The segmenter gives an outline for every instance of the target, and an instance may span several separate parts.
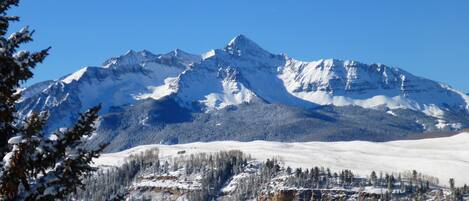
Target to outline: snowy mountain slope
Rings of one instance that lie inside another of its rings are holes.
[[[469,152],[469,133],[463,133],[450,137],[426,139],[420,140],[394,141],[383,143],[376,143],[360,141],[346,142],[318,142],[288,143],[261,141],[246,142],[228,141],[219,141],[204,143],[196,143],[173,145],[151,145],[139,146],[131,149],[116,153],[104,154],[94,162],[98,166],[117,166],[123,163],[128,156],[156,147],[160,150],[160,159],[178,155],[178,152],[184,150],[187,154],[207,152],[212,153],[224,150],[239,150],[250,155],[257,160],[264,161],[269,158],[277,157],[287,165],[294,167],[307,167],[318,166],[329,167],[334,170],[350,169],[358,174],[367,175],[372,171],[381,171],[390,173],[416,170],[424,174],[439,177],[441,185],[445,185],[449,178],[456,178],[457,185],[462,185],[469,182],[469,162],[468,158]]]
[[[469,96],[457,91],[446,85],[415,76],[400,69],[379,64],[370,65],[352,61],[345,61],[332,59],[307,62],[298,61],[283,55],[277,55],[269,53],[242,35],[235,38],[224,49],[217,49],[205,54],[204,59],[179,77],[177,96],[187,105],[200,104],[208,110],[221,108],[245,102],[251,102],[255,97],[271,103],[277,103],[309,108],[319,105],[332,104],[338,106],[355,105],[367,108],[384,108],[395,109],[404,108],[423,112],[431,116],[444,119],[445,110],[459,111],[468,114],[469,108]]]
[[[26,88],[21,90],[21,101],[25,99],[27,99],[40,93],[50,86],[50,85],[54,83],[54,81],[50,80],[46,81],[45,81],[34,84]]]
[[[468,110],[469,99],[461,93],[453,90],[448,86],[426,79],[418,77],[400,69],[379,64],[368,65],[353,61],[344,61],[332,59],[313,62],[303,62],[289,59],[286,66],[280,76],[291,93],[303,99],[323,105],[326,104],[331,104],[339,106],[348,105],[356,105],[368,108],[373,108],[385,106],[391,109],[405,108],[422,111],[433,116],[439,114],[432,109],[438,110],[444,108],[459,110]]]
[[[161,55],[155,55],[146,51],[137,52],[130,51],[119,57],[110,59],[103,64],[104,67],[85,67],[76,72],[61,78],[57,81],[40,83],[41,88],[33,86],[41,90],[34,90],[36,93],[28,93],[19,104],[20,114],[25,115],[32,111],[50,110],[50,114],[54,123],[48,128],[51,130],[68,125],[76,119],[78,112],[101,103],[103,113],[107,112],[109,107],[122,105],[131,104],[137,100],[151,97],[158,98],[172,93],[171,81],[194,62],[198,62],[199,57],[185,53],[180,50]],[[24,91],[34,91],[29,88]]]
[[[222,49],[213,50],[205,54],[204,58],[201,62],[196,64],[193,68],[183,73],[179,78],[177,95],[183,104],[187,106],[199,105],[203,109],[210,110],[223,108],[229,105],[234,105],[261,100],[271,103],[276,103],[312,107],[317,105],[301,100],[291,95],[285,88],[282,82],[277,76],[277,68],[284,65],[284,56],[271,54],[263,49],[253,42],[241,35],[232,40]]]
[[[272,103],[310,109],[323,105],[346,106],[359,106],[364,108],[377,109],[388,114],[396,114],[395,110],[406,109],[424,113],[435,120],[431,125],[421,123],[422,119],[416,119],[422,126],[431,130],[435,127],[446,130],[455,130],[469,126],[469,96],[446,85],[415,76],[400,69],[379,64],[365,64],[353,61],[344,61],[332,59],[307,62],[299,61],[284,55],[271,54],[243,35],[238,35],[223,48],[212,50],[200,56],[186,53],[178,49],[165,54],[154,54],[148,51],[129,51],[122,56],[109,59],[100,67],[85,67],[76,72],[54,81],[48,81],[34,85],[22,91],[24,96],[19,103],[19,113],[23,117],[34,111],[50,110],[51,118],[48,131],[61,127],[67,126],[76,119],[78,112],[102,102],[102,114],[108,113],[108,108],[131,105],[140,100],[149,99],[159,100],[170,97],[174,98],[178,104],[194,112],[209,112],[248,103]]]

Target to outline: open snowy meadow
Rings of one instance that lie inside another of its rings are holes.
[[[349,169],[362,176],[366,176],[372,171],[392,173],[415,170],[426,175],[438,177],[441,185],[447,185],[449,178],[456,178],[456,185],[461,185],[469,183],[469,132],[448,137],[416,140],[396,141],[380,143],[360,141],[342,142],[312,142],[290,143],[259,141],[248,142],[226,141],[205,142],[171,145],[146,145],[115,153],[104,154],[94,162],[99,166],[117,166],[123,163],[127,156],[157,147],[160,151],[160,155],[163,160],[171,157],[181,155],[177,153],[184,150],[186,155],[204,152],[209,153],[224,150],[239,150],[250,155],[256,160],[264,160],[274,157],[278,159],[287,166],[310,168],[314,166],[328,167],[335,170]]]

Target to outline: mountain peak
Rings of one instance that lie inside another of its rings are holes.
[[[173,57],[181,57],[189,55],[192,56],[196,56],[194,55],[193,55],[182,50],[178,48],[175,49],[167,53],[161,55],[161,56],[166,57],[172,56]]]
[[[224,50],[225,50],[230,53],[240,55],[244,53],[264,53],[270,54],[253,41],[248,38],[244,35],[240,34],[234,38],[225,46]]]
[[[114,57],[105,61],[103,64],[103,66],[107,67],[121,65],[128,65],[137,64],[141,62],[146,60],[150,60],[155,58],[158,56],[147,50],[137,51],[131,49],[122,55],[118,57]]]
[[[227,47],[231,47],[250,46],[257,46],[258,48],[258,45],[254,42],[248,38],[244,35],[240,34],[241,35],[238,35],[232,39],[230,41],[227,46]]]
[[[126,51],[127,52],[123,54],[125,55],[131,55],[136,53],[137,52],[132,49],[130,49]]]
[[[199,61],[202,59],[200,55],[194,55],[177,48],[178,49],[176,49],[172,51],[158,56],[159,59],[164,59],[169,60],[176,59],[178,60],[186,66]]]
[[[129,50],[124,54],[119,57],[137,56],[154,56],[156,55],[151,52],[145,49],[140,51],[136,51],[132,49]]]

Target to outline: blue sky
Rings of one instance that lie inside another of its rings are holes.
[[[52,46],[51,54],[35,72],[35,76],[28,84],[49,79],[55,79],[87,65],[99,65],[107,58],[120,55],[129,49],[139,50],[146,49],[156,53],[162,53],[177,48],[193,53],[201,53],[211,49],[223,47],[230,39],[239,34],[244,34],[272,53],[285,53],[294,58],[302,60],[314,60],[324,58],[350,59],[370,63],[381,63],[402,68],[414,74],[446,83],[469,93],[469,1],[465,0],[444,1],[438,0],[395,0],[391,1],[365,0],[326,0],[322,1],[304,0],[279,1],[273,0],[247,0],[231,1],[209,0],[200,1],[192,0],[136,0],[132,1],[116,0],[82,0],[78,1],[36,0],[22,0],[20,7],[13,9],[9,13],[21,16],[23,20],[11,27],[15,30],[26,24],[36,30],[34,42],[23,47],[35,50]]]

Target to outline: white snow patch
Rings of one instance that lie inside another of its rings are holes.
[[[439,119],[438,118],[437,123],[435,126],[439,129],[443,129],[449,126],[448,125],[447,123],[446,125],[446,121],[441,119]]]
[[[222,85],[223,91],[220,93],[211,93],[205,96],[205,100],[199,101],[208,107],[208,110],[217,109],[221,109],[227,106],[234,105],[238,105],[244,103],[248,103],[256,96],[253,92],[248,89],[243,85],[235,81],[229,80],[223,80]]]
[[[202,54],[201,56],[203,60],[207,59],[214,56],[215,54],[215,50],[211,50],[207,52]]]
[[[438,118],[437,123],[435,126],[439,129],[443,129],[448,128],[455,129],[457,130],[462,128],[462,124],[460,123],[448,123],[444,120],[443,119],[439,119]]]
[[[385,113],[392,115],[393,116],[398,116],[391,110],[390,110]]]
[[[157,100],[163,97],[165,97],[175,92],[176,92],[176,90],[174,86],[173,88],[173,84],[176,80],[177,82],[177,78],[171,77],[169,77],[164,80],[164,84],[159,86],[149,86],[148,89],[152,92],[150,93],[145,93],[137,95],[134,98],[137,100],[145,99],[150,98]]]
[[[176,180],[146,180],[144,181],[137,182],[132,186],[137,187],[149,187],[164,188],[168,188],[187,189],[196,189],[189,184],[187,183],[182,183]]]
[[[14,137],[13,137],[8,140],[8,144],[18,144],[22,142],[23,141],[23,137],[21,136],[16,136]]]
[[[433,104],[429,105],[425,105],[424,108],[423,112],[429,116],[431,116],[437,118],[444,118],[444,111],[437,106]]]
[[[139,124],[145,126],[149,125],[147,124],[149,117],[148,116],[146,117],[141,120],[140,120]]]
[[[62,82],[68,84],[69,84],[74,81],[78,81],[83,75],[87,70],[87,67],[85,67],[81,69],[62,79]]]

